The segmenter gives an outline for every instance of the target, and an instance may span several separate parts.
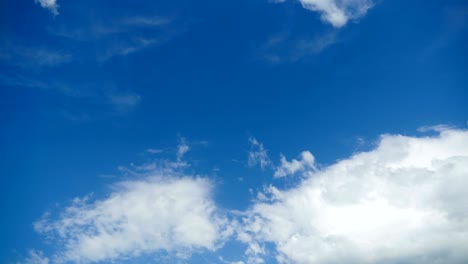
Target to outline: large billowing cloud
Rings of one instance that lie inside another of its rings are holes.
[[[368,9],[370,9],[373,5],[373,0],[299,0],[304,8],[320,13],[322,20],[338,28],[343,26],[350,20],[359,18],[367,13]],[[283,2],[287,0],[279,0],[275,2]]]
[[[211,199],[211,192],[212,184],[206,179],[168,175],[166,170],[164,177],[160,175],[155,175],[139,180],[121,182],[116,185],[114,191],[106,198],[90,202],[87,198],[77,199],[55,219],[47,215],[35,224],[35,229],[59,242],[64,247],[53,258],[53,263],[69,262],[76,263],[84,263],[116,260],[148,254],[163,252],[186,258],[195,250],[215,250],[223,234],[225,220],[217,214],[215,205]]]
[[[377,148],[369,152],[357,154],[319,171],[311,170],[310,176],[294,189],[280,190],[271,186],[260,196],[262,200],[255,203],[245,218],[237,239],[249,244],[247,252],[252,263],[260,263],[264,254],[274,254],[279,262],[294,263],[468,263],[468,194],[468,131],[446,129],[435,137],[411,137],[395,135],[383,135]],[[270,243],[275,246],[273,252],[267,250]]]
[[[468,191],[468,131],[436,126],[436,136],[414,137],[395,135],[383,135],[375,149],[357,154],[322,169],[309,151],[303,151],[299,160],[287,161],[284,156],[276,172],[281,171],[285,175],[300,173],[303,180],[294,188],[280,189],[271,185],[259,193],[249,209],[243,212],[235,211],[230,214],[221,214],[211,196],[213,184],[207,179],[185,175],[180,171],[188,165],[179,159],[175,162],[163,162],[133,167],[132,175],[138,179],[117,183],[109,196],[95,200],[88,198],[77,199],[57,216],[46,215],[35,224],[35,229],[53,240],[58,249],[54,255],[45,256],[39,251],[31,251],[30,256],[25,262],[52,263],[87,263],[121,261],[132,262],[133,258],[144,255],[170,254],[179,258],[187,258],[194,252],[215,252],[233,237],[246,245],[244,263],[263,263],[274,258],[280,263],[385,263],[440,263],[459,264],[468,262]]]

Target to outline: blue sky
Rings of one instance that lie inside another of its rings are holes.
[[[443,242],[407,251],[387,245],[368,247],[375,237],[363,235],[367,240],[354,239],[353,230],[361,230],[358,224],[336,222],[337,237],[350,242],[341,246],[360,253],[352,256],[337,249],[320,251],[328,242],[313,240],[325,237],[322,222],[333,223],[340,213],[317,217],[312,202],[297,210],[294,196],[303,190],[305,197],[312,197],[316,186],[340,186],[341,175],[356,175],[357,184],[344,181],[354,195],[372,192],[358,188],[366,181],[384,183],[369,187],[387,186],[380,200],[395,201],[397,196],[412,196],[410,191],[395,191],[384,175],[397,174],[416,186],[413,178],[424,170],[431,175],[449,175],[443,187],[455,195],[436,194],[414,198],[421,202],[409,207],[419,209],[420,218],[387,208],[388,216],[401,216],[401,221],[426,219],[427,213],[436,211],[448,217],[418,230],[440,242],[449,236],[466,235],[468,217],[458,211],[461,222],[454,223],[449,216],[466,204],[467,196],[457,192],[457,186],[467,182],[468,63],[468,4],[464,1],[330,0],[150,1],[98,1],[25,0],[0,3],[0,147],[0,235],[0,263],[146,263],[150,262],[213,263],[319,263],[340,263],[339,256],[361,263],[425,263],[436,254],[446,263],[462,263],[468,259],[455,245]],[[91,215],[119,215],[126,219],[140,219],[141,214],[127,215],[124,204],[151,211],[153,204],[141,203],[132,194],[149,194],[144,200],[164,200],[177,194],[186,187],[195,191],[174,200],[176,210],[146,215],[156,226],[137,226],[143,230],[151,229],[166,239],[156,243],[153,236],[139,239],[124,226],[110,220],[94,219]],[[86,251],[81,233],[98,240],[104,234],[117,242],[117,236],[134,244],[98,249],[101,255]],[[188,221],[174,227],[157,221],[172,219],[174,213]],[[378,230],[396,225],[367,216]],[[271,225],[287,233],[275,234],[254,228],[257,224],[266,228]],[[382,167],[373,167],[387,152],[402,158],[398,161],[382,158]],[[117,225],[121,231],[101,231],[96,224]],[[214,233],[212,239],[192,238],[201,230]],[[393,243],[416,230],[409,223]],[[289,216],[301,211],[310,213],[276,223],[285,213]],[[366,164],[365,168],[349,170],[342,162]],[[375,208],[355,202],[362,212],[375,214]],[[299,228],[292,234],[280,225],[286,222]],[[448,198],[452,207],[428,206],[429,201],[447,205]],[[312,218],[308,228],[294,221]],[[381,259],[375,254],[392,247]],[[428,186],[439,186],[440,180],[428,181]],[[112,197],[121,197],[120,202],[112,203]],[[166,229],[182,231],[176,236]],[[468,245],[461,237],[458,246]],[[432,167],[440,161],[449,165]],[[83,214],[71,214],[68,207]],[[350,199],[336,195],[333,200]],[[434,252],[436,247],[449,253]],[[67,218],[71,226],[62,227]],[[344,173],[335,173],[343,165]],[[79,215],[90,215],[84,221]],[[81,200],[93,192],[92,198]],[[313,256],[305,252],[319,252]]]

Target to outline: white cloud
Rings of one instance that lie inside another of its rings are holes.
[[[29,252],[29,256],[21,262],[17,262],[17,264],[49,264],[50,262],[49,258],[45,257],[42,251],[30,250]]]
[[[277,168],[274,174],[275,179],[276,178],[283,177],[307,170],[314,170],[316,169],[315,164],[315,159],[311,152],[307,151],[303,151],[301,154],[301,159],[299,160],[293,159],[292,161],[288,162],[283,154],[282,156],[281,154],[281,166]]]
[[[427,126],[423,126],[418,128],[418,131],[423,133],[428,132],[441,132],[441,131],[453,129],[453,127],[448,125],[440,124],[442,125]]]
[[[318,171],[310,171],[311,176],[294,189],[280,190],[274,187],[269,188],[270,199],[263,199],[255,203],[245,218],[237,239],[257,248],[274,243],[277,261],[288,263],[468,263],[468,193],[465,188],[468,184],[468,131],[444,129],[439,135],[431,137],[411,137],[396,135],[383,135],[377,148],[372,151],[358,154]],[[262,257],[262,252],[255,252],[254,256],[258,258]]]
[[[111,45],[104,51],[98,55],[97,60],[101,62],[104,62],[116,56],[125,56],[142,50],[149,47],[165,42],[166,40],[162,38],[154,38],[136,37],[129,40],[117,41]]]
[[[11,75],[4,75],[0,74],[0,83],[10,86],[15,86],[41,90],[44,91],[54,92],[67,97],[73,98],[84,103],[95,102],[108,105],[111,111],[118,114],[125,114],[138,106],[141,100],[141,96],[131,91],[122,91],[114,87],[107,85],[99,85],[95,83],[74,83],[64,82],[56,79],[54,80],[45,82],[40,79],[31,78],[27,76],[10,74]],[[85,121],[86,120],[90,120],[91,114],[85,113],[77,114],[65,109],[61,109],[61,115],[67,118]],[[97,114],[102,116],[102,110]]]
[[[83,19],[69,25],[57,25],[49,30],[53,34],[81,42],[93,43],[97,42],[101,44],[96,46],[96,50],[91,54],[87,55],[96,56],[97,62],[104,63],[113,58],[118,57],[123,57],[166,43],[178,35],[183,33],[187,30],[186,25],[180,25],[174,18],[163,16],[131,16],[116,18],[110,18],[102,17],[98,18],[86,16],[84,13]]]
[[[24,68],[33,68],[35,69],[40,68],[51,67],[60,65],[71,62],[73,60],[73,56],[70,52],[66,51],[43,46],[38,46],[36,47],[24,45],[15,41],[10,41],[6,40],[8,41],[3,41],[0,45],[0,60],[10,65],[18,66]]]
[[[320,13],[322,20],[328,23],[337,28],[342,27],[350,20],[359,18],[366,14],[366,13],[373,5],[373,0],[299,0],[304,8]],[[283,2],[287,0],[279,0],[275,2]]]
[[[170,175],[166,169],[162,174],[157,171],[140,180],[125,181],[116,184],[112,193],[106,198],[94,201],[90,201],[88,197],[75,199],[72,205],[64,209],[56,220],[46,215],[39,221],[35,223],[35,230],[63,244],[63,250],[54,256],[54,263],[68,262],[83,263],[120,260],[130,257],[137,257],[144,254],[153,254],[161,251],[178,256],[189,256],[195,250],[215,250],[221,238],[225,220],[217,214],[215,205],[211,198],[212,183],[206,179],[175,175]]]
[[[158,27],[170,25],[173,21],[173,18],[171,18],[163,16],[155,16],[151,17],[143,16],[135,16],[131,17],[127,17],[125,20],[124,18],[121,24],[127,26],[149,27]]]
[[[164,152],[164,150],[160,149],[148,148],[150,149],[146,149],[146,152],[152,154],[158,154]]]
[[[182,137],[181,136],[179,144],[177,148],[177,161],[180,162],[183,158],[183,157],[190,149],[189,145],[186,143],[186,139]]]
[[[106,96],[108,96],[110,104],[113,105],[115,109],[121,112],[125,112],[139,104],[141,100],[141,96],[137,94],[133,93],[110,93]]]
[[[58,8],[59,7],[56,0],[35,0],[35,3],[39,3],[41,7],[42,7],[47,9],[55,15],[59,15]]]
[[[271,165],[271,161],[268,156],[267,151],[264,149],[263,144],[258,141],[255,138],[251,137],[249,138],[250,148],[251,148],[248,155],[248,165],[251,167],[256,166],[258,163],[262,169],[264,169],[269,166]]]
[[[324,34],[320,34],[314,37],[307,36],[293,37],[290,33],[286,31],[275,34],[268,39],[257,51],[259,58],[272,64],[289,63],[293,63],[311,56],[318,54],[339,41],[338,35],[336,30],[333,30]]]
[[[250,209],[243,211],[232,211],[225,215],[212,200],[212,183],[207,179],[184,175],[180,160],[188,149],[180,147],[187,144],[181,138],[176,162],[162,161],[120,169],[126,176],[138,179],[116,183],[108,196],[93,201],[89,197],[77,198],[56,217],[47,214],[35,224],[35,229],[57,243],[58,251],[49,259],[39,251],[31,251],[26,263],[44,264],[66,262],[75,263],[129,261],[139,256],[165,252],[178,258],[188,258],[194,252],[208,251],[215,252],[236,232],[237,241],[246,244],[245,257],[242,261],[230,262],[218,257],[223,263],[269,263],[273,257],[280,263],[385,263],[441,263],[456,264],[467,263],[468,225],[468,131],[444,127],[435,136],[415,137],[396,135],[383,135],[377,147],[369,152],[359,153],[325,168],[317,169],[314,157],[309,151],[303,151],[299,159],[287,160],[283,156],[281,165],[274,174],[278,177],[300,172],[307,176],[298,186],[286,190],[269,185],[259,194]],[[251,145],[266,152],[260,142],[251,137]]]

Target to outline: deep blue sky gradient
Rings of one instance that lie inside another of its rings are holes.
[[[418,127],[443,123],[464,127],[468,116],[468,10],[467,1],[405,0],[382,0],[365,16],[339,30],[323,23],[317,14],[304,9],[295,1],[275,5],[266,0],[214,1],[60,1],[60,14],[56,17],[29,0],[25,1],[3,1],[0,5],[0,44],[6,46],[41,47],[73,54],[72,61],[55,66],[43,67],[31,61],[25,66],[8,59],[0,60],[0,209],[0,263],[12,262],[27,249],[47,246],[33,230],[32,223],[48,210],[53,210],[57,203],[93,192],[101,195],[108,191],[107,185],[122,177],[116,167],[143,163],[158,157],[173,157],[179,137],[185,137],[193,148],[186,157],[193,163],[193,171],[211,176],[219,185],[216,201],[224,208],[243,209],[249,205],[249,188],[257,188],[271,179],[268,173],[257,168],[247,169],[248,138],[253,136],[263,142],[274,162],[278,162],[280,153],[293,158],[302,150],[309,149],[321,164],[327,164],[370,146],[383,133],[415,134]],[[141,36],[165,36],[166,40],[131,54],[103,60],[99,58],[109,45],[122,40],[112,38],[85,40],[70,39],[57,34],[60,30],[73,28],[91,31],[92,27],[130,16],[160,16],[173,18],[171,25],[163,29],[142,28],[117,37],[127,40]],[[322,50],[293,56],[294,51],[290,44],[303,39],[316,39],[328,35],[336,36],[335,42]],[[19,75],[55,86],[68,86],[86,95],[72,96],[54,88],[44,89],[14,85],[5,80]],[[122,110],[95,95],[109,92],[139,94],[140,102]],[[287,42],[266,51],[265,44],[273,36],[286,36]],[[278,55],[281,59],[276,63],[263,59],[266,53]],[[165,153],[152,155],[144,152],[149,148],[165,149]],[[358,139],[365,139],[363,147]]]

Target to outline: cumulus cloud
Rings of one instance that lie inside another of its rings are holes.
[[[137,179],[116,183],[108,196],[94,200],[89,197],[77,198],[57,215],[45,214],[34,226],[36,231],[55,241],[59,248],[49,259],[39,251],[31,251],[26,263],[77,263],[127,261],[140,256],[151,254],[168,253],[179,258],[187,258],[194,252],[216,252],[233,238],[246,246],[244,259],[233,262],[218,258],[222,263],[269,263],[275,260],[279,263],[385,263],[441,263],[456,264],[467,263],[468,225],[468,131],[444,127],[435,131],[436,135],[413,137],[397,135],[383,135],[375,149],[354,155],[327,167],[317,168],[314,156],[308,151],[303,151],[298,159],[288,161],[284,156],[275,176],[301,173],[306,176],[296,187],[284,189],[270,185],[264,188],[248,210],[223,212],[212,199],[213,184],[207,179],[183,174],[180,162],[163,161],[120,169],[129,176]],[[267,154],[261,143],[251,137],[250,144]]]
[[[248,154],[248,165],[251,167],[255,166],[258,164],[263,169],[271,165],[271,161],[268,156],[267,152],[264,148],[263,144],[253,137],[250,137],[249,140],[250,146],[250,150]]]
[[[42,7],[47,9],[55,15],[59,15],[58,8],[59,7],[56,0],[35,0],[35,3],[39,3],[41,7]]]
[[[316,12],[320,13],[322,21],[326,22],[337,28],[343,27],[350,20],[359,18],[366,14],[369,9],[373,6],[373,0],[299,0],[304,8]],[[284,2],[287,0],[279,0],[275,2]]]
[[[53,239],[63,245],[63,249],[54,256],[54,263],[68,262],[83,263],[106,261],[114,261],[142,255],[163,252],[179,256],[189,256],[195,250],[215,250],[221,238],[225,219],[217,214],[215,205],[211,198],[212,183],[206,179],[184,176],[170,175],[166,169],[163,175],[154,172],[145,179],[120,182],[114,186],[114,191],[107,197],[93,201],[88,197],[75,199],[72,205],[64,209],[57,218],[46,215],[34,225],[36,231]]]
[[[295,174],[302,171],[308,170],[312,170],[316,169],[315,164],[315,158],[310,151],[303,151],[301,154],[301,159],[299,160],[293,159],[293,160],[289,162],[287,161],[285,156],[281,154],[281,164],[276,170],[273,177],[277,178]]]
[[[269,199],[262,199],[255,203],[245,218],[237,239],[248,244],[250,248],[260,249],[264,246],[273,244],[277,261],[283,263],[466,263],[468,259],[466,248],[468,244],[468,193],[465,188],[468,184],[468,131],[444,129],[435,137],[411,137],[396,135],[383,135],[377,148],[368,152],[358,154],[318,171],[310,170],[310,177],[294,188],[286,190],[280,190],[272,186],[268,190]],[[257,261],[251,263],[261,263],[262,250],[247,252],[249,258],[256,257]]]

